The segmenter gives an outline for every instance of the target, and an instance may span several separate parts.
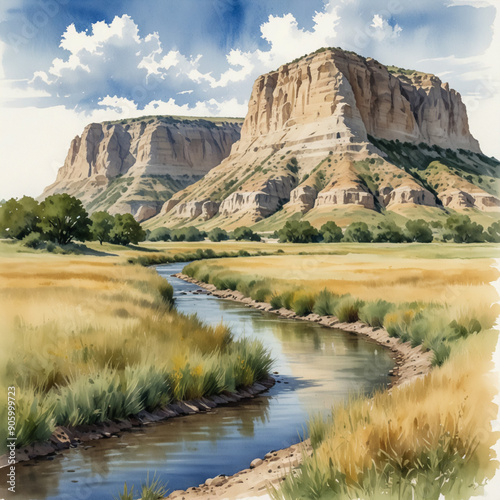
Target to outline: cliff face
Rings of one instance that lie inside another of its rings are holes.
[[[466,110],[459,94],[433,75],[384,66],[376,61],[337,49],[327,49],[282,66],[276,71],[261,76],[254,83],[240,139],[232,148],[230,156],[199,181],[177,194],[162,208],[162,216],[153,220],[153,225],[196,223],[214,218],[213,224],[229,227],[258,221],[286,208],[286,213],[301,212],[314,221],[313,213],[348,206],[357,206],[370,210],[395,210],[402,206],[426,206],[441,210],[445,207],[467,206],[482,210],[497,210],[500,203],[497,197],[480,186],[482,179],[476,178],[467,186],[460,184],[460,192],[454,191],[461,169],[489,172],[488,162],[469,130]],[[444,182],[433,182],[421,165],[453,154],[454,174]],[[403,152],[404,148],[422,153],[414,162]],[[200,209],[208,201],[212,202],[210,211]],[[390,155],[399,145],[403,148],[398,154]],[[193,202],[198,208],[192,211]]]
[[[241,124],[238,120],[218,121],[207,119],[178,119],[171,117],[150,117],[115,123],[94,123],[87,126],[81,136],[77,136],[71,143],[64,165],[60,168],[55,183],[45,189],[42,197],[59,192],[66,192],[79,197],[91,211],[104,209],[114,213],[131,212],[141,221],[157,214],[166,199],[179,190],[198,180],[229,155],[232,144],[239,139]]]
[[[466,110],[459,94],[434,75],[414,72],[408,76],[397,69],[390,70],[371,58],[366,59],[340,50],[329,50],[294,63],[282,66],[279,71],[262,76],[255,82],[250,100],[248,115],[242,130],[242,144],[250,142],[258,137],[298,125],[306,125],[327,119],[335,125],[334,144],[342,143],[347,138],[355,138],[359,141],[366,140],[366,134],[385,139],[405,142],[424,143],[455,149],[461,148],[480,153],[479,143],[470,135]],[[347,125],[348,130],[342,129],[341,124]]]

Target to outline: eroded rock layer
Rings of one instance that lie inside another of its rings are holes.
[[[182,225],[188,219],[195,224],[214,219],[209,225],[221,225],[229,228],[246,223],[251,224],[278,213],[284,207],[284,214],[303,213],[312,221],[316,210],[323,219],[327,210],[353,206],[375,211],[394,210],[407,206],[423,206],[441,210],[469,207],[481,210],[498,210],[500,202],[494,191],[493,177],[497,177],[497,163],[482,155],[479,145],[469,131],[466,109],[459,94],[434,75],[384,66],[375,60],[337,49],[325,49],[261,76],[254,83],[240,139],[232,148],[230,156],[199,181],[177,194],[163,207],[161,216],[152,220],[153,224]],[[453,164],[439,179],[424,166],[445,157]],[[201,212],[200,203],[214,202],[210,211]],[[475,174],[469,183],[460,177],[473,170]],[[419,152],[412,158],[412,147]],[[194,202],[198,210],[188,209]]]
[[[81,136],[75,137],[70,146],[64,165],[60,168],[55,183],[45,189],[42,197],[59,192],[67,192],[80,198],[91,211],[106,209],[112,213],[132,212],[139,220],[145,220],[157,214],[166,200],[174,193],[198,180],[230,154],[231,145],[239,139],[241,124],[240,120],[180,119],[172,117],[148,117],[112,123],[92,123],[85,128]]]

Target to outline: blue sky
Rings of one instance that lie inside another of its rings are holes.
[[[0,10],[1,98],[2,114],[9,117],[0,130],[0,198],[27,194],[39,194],[45,185],[53,181],[58,167],[62,164],[71,139],[89,122],[151,113],[232,116],[244,116],[253,82],[258,75],[322,46],[337,46],[376,58],[384,63],[436,73],[461,93],[470,111],[471,127],[486,153],[500,157],[500,150],[496,139],[499,122],[490,123],[492,105],[498,105],[497,95],[499,79],[494,60],[498,50],[498,20],[493,0],[307,0],[141,0],[87,1],[57,0],[3,0]]]

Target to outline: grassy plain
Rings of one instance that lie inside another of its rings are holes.
[[[2,384],[22,387],[18,410],[23,425],[22,443],[44,439],[58,423],[92,422],[136,412],[174,398],[191,397],[252,381],[268,368],[268,358],[257,345],[233,343],[226,327],[208,328],[195,318],[183,317],[170,308],[170,289],[152,269],[130,264],[139,260],[144,264],[169,260],[190,260],[216,252],[274,254],[194,262],[191,266],[197,276],[258,295],[259,300],[288,300],[309,306],[347,310],[358,303],[357,315],[368,322],[384,324],[386,314],[394,322],[421,319],[415,327],[421,333],[424,346],[426,331],[431,329],[438,339],[456,330],[460,334],[445,339],[453,348],[447,361],[424,378],[366,400],[356,398],[333,410],[331,419],[312,418],[309,430],[316,450],[296,474],[288,476],[276,498],[434,498],[448,493],[450,498],[466,498],[496,469],[489,450],[495,439],[489,423],[496,413],[492,401],[494,390],[487,376],[497,333],[490,330],[497,313],[490,305],[498,299],[491,283],[500,273],[492,266],[498,253],[494,245],[416,244],[291,244],[232,242],[145,243],[136,248],[91,244],[84,255],[55,255],[22,249],[14,244],[1,243],[0,300],[3,325]],[[453,318],[460,327],[478,319],[481,329],[448,329]],[[259,362],[249,366],[255,352]]]
[[[192,263],[186,270],[190,275],[221,287],[235,288],[258,300],[269,301],[277,307],[293,308],[298,314],[335,314],[345,321],[361,320],[375,327],[384,326],[391,334],[434,351],[437,367],[428,375],[386,393],[377,394],[373,399],[357,398],[333,409],[330,418],[311,418],[309,431],[315,451],[296,472],[288,475],[281,488],[273,493],[275,499],[378,498],[410,499],[415,498],[437,499],[442,494],[451,499],[466,498],[479,493],[486,480],[492,477],[497,465],[491,449],[497,437],[492,431],[490,422],[495,418],[496,408],[492,401],[496,390],[490,378],[491,360],[497,337],[492,328],[498,315],[496,291],[490,282],[497,280],[500,272],[492,266],[499,251],[492,245],[447,245],[441,244],[385,245],[320,244],[292,246],[299,255],[266,256]],[[291,252],[290,246],[279,245],[283,252]]]
[[[17,430],[18,446],[47,439],[57,425],[77,425],[125,417],[145,409],[152,409],[171,400],[194,398],[249,384],[265,375],[270,365],[270,358],[260,344],[249,342],[234,342],[228,329],[223,325],[208,327],[195,316],[187,317],[176,312],[172,305],[172,287],[152,269],[128,263],[132,256],[150,255],[151,252],[108,245],[94,248],[82,255],[57,255],[36,251],[25,252],[18,244],[0,243],[2,262],[0,269],[0,312],[2,319],[1,383],[5,387],[16,386]],[[162,256],[183,260],[178,248],[172,248]]]
[[[286,252],[295,251],[301,255],[279,255],[211,261],[205,263],[207,270],[219,269],[228,274],[251,275],[271,281],[274,289],[279,292],[295,288],[316,294],[325,288],[337,294],[348,293],[364,300],[375,300],[380,298],[393,302],[418,301],[449,303],[494,302],[496,292],[489,282],[496,280],[500,273],[493,267],[496,250],[492,245],[418,244],[408,245],[350,244],[279,245],[279,248]]]

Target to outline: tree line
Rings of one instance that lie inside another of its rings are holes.
[[[221,228],[217,227],[207,232],[192,226],[187,227],[178,229],[173,229],[162,227],[155,229],[149,233],[147,239],[152,242],[161,241],[201,241],[207,238],[211,241],[218,242],[233,239],[237,241],[261,241],[261,237],[251,229],[245,226],[238,227],[233,232],[228,232]]]
[[[315,228],[307,221],[300,221],[294,220],[286,222],[284,226],[273,234],[280,242],[302,243],[321,242],[352,242],[367,243],[372,242],[379,243],[405,243],[409,242],[430,243],[435,239],[433,228],[439,233],[442,241],[451,241],[458,243],[500,242],[500,222],[496,221],[485,230],[482,225],[472,221],[468,215],[455,214],[448,217],[444,223],[434,221],[430,223],[422,219],[407,221],[404,227],[398,226],[395,222],[386,220],[382,221],[375,226],[370,227],[364,222],[353,222],[344,231],[333,221],[327,221],[319,230]]]
[[[76,240],[83,242],[90,241],[108,242],[121,245],[136,244],[146,239],[146,233],[130,213],[113,215],[103,211],[96,212],[89,216],[81,201],[75,197],[64,193],[50,196],[40,203],[30,197],[26,196],[18,200],[13,198],[3,203],[0,207],[0,237],[21,240],[27,246],[36,248],[46,242],[56,243],[60,245],[67,245]]]
[[[151,241],[201,241],[206,238],[215,242],[231,239],[238,241],[261,241],[261,236],[246,226],[241,226],[230,232],[218,227],[207,232],[192,226],[175,229],[162,227],[149,231],[144,231],[139,223],[129,213],[112,215],[104,211],[95,212],[91,215],[86,211],[81,201],[75,197],[64,193],[50,196],[40,203],[34,199],[26,196],[18,200],[13,198],[0,204],[0,237],[22,240],[25,245],[36,248],[46,242],[52,242],[64,246],[75,240],[82,241],[97,241],[123,245],[136,244],[147,239]],[[307,221],[290,220],[272,235],[281,242],[303,243],[320,242],[399,243],[410,242],[429,243],[439,238],[443,241],[450,241],[460,243],[500,242],[500,221],[493,222],[485,231],[482,225],[472,221],[468,215],[455,214],[449,216],[443,223],[438,221],[428,222],[422,219],[407,221],[404,227],[398,226],[394,221],[384,220],[370,227],[364,222],[353,222],[344,231],[333,221],[328,221],[318,230]]]

